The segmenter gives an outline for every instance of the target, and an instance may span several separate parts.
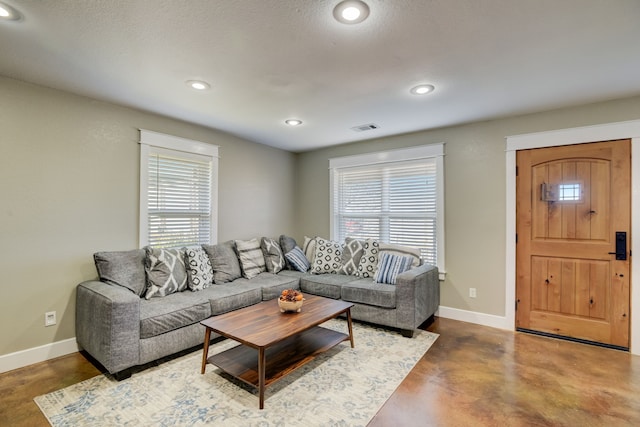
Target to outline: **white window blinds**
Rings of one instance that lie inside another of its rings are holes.
[[[216,226],[214,214],[217,208],[217,147],[211,145],[147,131],[141,131],[140,221],[140,245],[158,247],[178,247],[201,244],[215,244]]]
[[[163,247],[186,246],[196,244],[210,244],[211,226],[211,159],[205,156],[189,155],[189,159],[183,154],[181,158],[162,150],[156,149],[149,155],[148,164],[149,175],[148,184],[147,212],[148,216],[148,245],[156,247]]]
[[[439,194],[442,188],[440,168],[442,164],[442,156],[432,156],[416,159],[410,158],[416,154],[414,150],[392,161],[373,161],[373,155],[355,156],[348,158],[332,159],[332,237],[342,242],[346,237],[363,238],[374,238],[383,242],[420,248],[422,259],[429,264],[437,265],[444,272],[442,248],[441,235],[443,231],[440,203],[443,195]],[[389,157],[381,153],[377,153],[379,158]]]

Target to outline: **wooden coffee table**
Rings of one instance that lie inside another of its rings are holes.
[[[242,381],[259,389],[259,408],[264,409],[264,393],[265,387],[275,382],[341,342],[349,339],[352,349],[354,345],[350,308],[354,305],[347,302],[310,295],[305,297],[304,304],[300,313],[291,312],[281,313],[276,300],[268,301],[210,318],[200,322],[206,329],[205,334],[201,374],[205,373],[206,364],[210,363]],[[240,345],[208,358],[211,331],[241,343]],[[319,325],[346,312],[349,335],[318,326]]]

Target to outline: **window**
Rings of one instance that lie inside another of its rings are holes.
[[[141,129],[140,206],[140,246],[168,247],[185,246],[197,244],[212,244],[216,242],[217,225],[215,221],[215,213],[217,209],[217,188],[218,146],[184,139]]]
[[[412,148],[330,159],[331,193],[331,235],[334,240],[342,241],[347,237],[378,239],[383,242],[420,248],[422,258],[425,262],[437,265],[443,279],[444,271],[444,222],[443,143]]]

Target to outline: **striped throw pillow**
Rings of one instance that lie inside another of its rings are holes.
[[[296,245],[293,249],[285,254],[285,257],[294,268],[299,271],[303,272],[307,272],[310,268],[310,264],[305,255],[303,251]]]
[[[383,252],[380,255],[378,262],[378,266],[373,280],[378,283],[394,284],[395,286],[397,277],[400,273],[410,270],[412,266],[413,257],[409,256],[401,256]]]
[[[266,271],[266,265],[263,253],[260,244],[260,240],[256,238],[248,241],[236,240],[236,248],[244,277],[248,279],[255,277],[261,273]]]

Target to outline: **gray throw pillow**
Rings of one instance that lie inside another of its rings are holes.
[[[145,297],[147,299],[154,297],[161,297],[187,289],[187,274],[184,260],[185,256],[183,249],[163,249],[147,247],[146,250],[145,269],[147,276],[147,287]]]
[[[117,285],[128,289],[138,296],[142,296],[146,288],[144,263],[145,257],[145,249],[135,249],[137,250],[123,251],[98,252],[93,255],[95,264],[100,280],[111,285]]]
[[[215,245],[203,245],[203,248],[209,256],[213,272],[214,284],[220,284],[230,282],[243,276],[235,249],[235,244],[232,240]]]
[[[284,268],[285,264],[285,259],[279,243],[275,239],[263,237],[261,243],[261,247],[264,257],[266,265],[267,271],[274,274],[280,272]]]
[[[296,240],[291,237],[282,234],[279,238],[281,248],[284,254],[285,254],[293,250],[297,245]],[[297,270],[286,257],[285,258],[285,263],[286,269],[291,270]]]

